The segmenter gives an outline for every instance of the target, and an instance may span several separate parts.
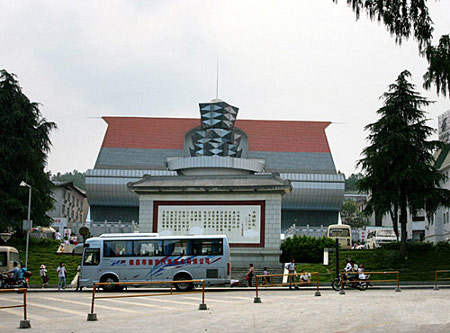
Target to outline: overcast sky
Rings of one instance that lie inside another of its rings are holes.
[[[436,103],[427,109],[431,127],[437,128],[437,116],[450,108],[450,98],[438,98],[435,92],[422,90],[422,77],[427,67],[427,61],[419,57],[416,42],[410,41],[398,46],[383,26],[364,17],[358,21],[343,0],[337,5],[329,0],[250,1],[9,1],[0,1],[0,67],[16,74],[25,94],[33,101],[42,103],[41,111],[45,118],[57,123],[59,129],[51,134],[53,147],[49,156],[49,170],[54,173],[93,168],[106,128],[101,116],[120,115],[199,118],[198,103],[208,101],[215,97],[217,52],[220,60],[219,98],[240,108],[238,119],[315,120],[334,122],[326,131],[336,167],[347,175],[355,172],[356,162],[366,144],[364,126],[377,120],[376,111],[381,105],[379,97],[404,69],[408,69],[419,91]],[[435,24],[435,41],[440,35],[450,33],[450,0],[429,1],[430,12]]]

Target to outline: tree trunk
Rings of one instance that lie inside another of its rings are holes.
[[[390,210],[391,220],[392,218],[393,223],[393,227],[396,237],[397,243],[399,240],[398,223],[398,208],[395,204],[394,207],[394,208]]]
[[[407,230],[407,213],[406,200],[402,200],[402,202],[400,208],[400,214],[401,234],[401,242],[400,253],[402,258],[405,259],[406,257],[406,250]]]

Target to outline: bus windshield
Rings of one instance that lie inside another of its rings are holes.
[[[349,237],[349,230],[345,228],[333,228],[329,230],[329,237]]]

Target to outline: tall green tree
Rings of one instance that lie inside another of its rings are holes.
[[[348,179],[347,177],[345,180],[345,191],[353,192],[358,191],[356,184],[359,179],[362,178],[362,174],[358,173],[359,174],[351,174]]]
[[[441,93],[445,96],[450,95],[450,35],[445,35],[440,38],[438,46],[429,46],[425,52],[429,65],[427,71],[424,76],[424,86],[426,89],[430,89],[433,83],[435,85],[437,94]]]
[[[341,210],[341,215],[343,223],[355,228],[359,228],[368,225],[368,219],[366,215],[359,211],[358,206],[356,202],[352,200],[344,200]]]
[[[32,187],[31,219],[35,225],[48,225],[50,219],[45,213],[53,207],[53,201],[51,194],[53,186],[44,170],[48,153],[51,145],[49,134],[57,126],[52,122],[48,122],[42,116],[39,109],[39,104],[32,102],[24,95],[15,75],[9,73],[5,70],[0,70],[0,232],[9,228],[20,229],[22,220],[27,219],[28,199],[28,188],[18,186],[23,180]]]
[[[419,54],[428,60],[429,66],[427,71],[424,76],[424,89],[430,89],[433,83],[436,87],[437,95],[450,96],[450,44],[449,35],[442,35],[437,46],[432,45],[434,27],[432,19],[429,14],[429,10],[427,4],[428,0],[346,0],[347,4],[355,13],[357,19],[359,19],[362,13],[366,13],[371,20],[383,23],[391,35],[395,37],[396,43],[400,44],[411,37],[417,41],[419,49]],[[333,0],[336,4],[339,0]]]
[[[424,209],[429,219],[433,219],[433,214],[440,205],[450,206],[450,191],[439,188],[440,182],[446,177],[435,169],[433,153],[436,149],[442,147],[442,143],[438,141],[426,141],[434,130],[426,125],[426,117],[422,108],[428,106],[431,102],[417,93],[414,86],[407,81],[411,74],[405,70],[398,77],[395,83],[389,86],[389,91],[383,94],[384,106],[377,111],[381,118],[376,122],[368,125],[364,128],[370,132],[367,139],[371,144],[362,151],[363,158],[357,163],[362,168],[364,177],[358,182],[359,189],[371,193],[365,212],[381,215],[390,214],[398,219],[401,226],[401,252],[404,258],[406,252],[407,226],[408,209],[414,215],[419,209]],[[394,231],[397,231],[397,220],[394,220]]]

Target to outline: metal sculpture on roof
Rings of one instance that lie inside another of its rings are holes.
[[[216,156],[241,157],[243,151],[239,147],[241,136],[233,132],[234,126],[238,112],[238,108],[220,100],[216,99],[208,103],[200,103],[201,123],[201,129],[195,132],[193,139],[193,145],[190,149],[191,156]]]

